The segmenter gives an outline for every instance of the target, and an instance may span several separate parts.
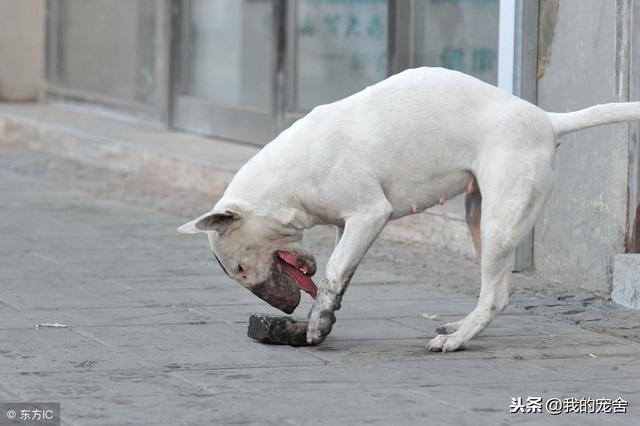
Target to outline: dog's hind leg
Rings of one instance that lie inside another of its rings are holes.
[[[344,232],[344,226],[336,226],[336,231],[335,242],[334,247],[337,246],[341,239]]]
[[[465,218],[470,232],[474,247],[478,260],[481,260],[481,238],[480,229],[482,196],[475,177],[465,192]],[[437,334],[451,334],[458,330],[465,320],[459,320],[459,321],[448,323],[441,326],[436,329]]]
[[[474,178],[465,192],[465,218],[470,232],[474,247],[478,260],[481,258],[481,231],[480,233],[482,196],[476,179]]]
[[[436,333],[443,335],[451,334],[455,332],[461,327],[464,322],[464,319],[458,321],[445,324],[436,328]]]
[[[516,247],[531,229],[551,189],[554,175],[551,169],[551,161],[543,155],[537,157],[533,156],[527,164],[520,164],[521,169],[515,177],[511,164],[516,164],[513,160],[502,166],[492,163],[492,169],[478,176],[483,198],[482,205],[481,241],[482,245],[481,268],[481,290],[477,306],[465,319],[455,324],[457,330],[450,334],[440,334],[430,341],[427,348],[432,351],[454,351],[462,347],[471,339],[487,327],[497,314],[506,308],[511,290],[512,280],[511,268]]]

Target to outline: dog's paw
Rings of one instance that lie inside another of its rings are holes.
[[[332,327],[336,320],[335,315],[332,311],[328,311],[315,312],[312,310],[307,331],[307,343],[314,345],[321,343],[331,331]]]
[[[439,351],[446,352],[450,352],[459,350],[463,349],[463,345],[465,342],[459,337],[452,334],[451,335],[439,334],[429,342],[426,346],[427,350],[435,352]]]
[[[324,287],[320,287],[318,291],[317,296],[309,315],[309,323],[307,333],[307,342],[310,344],[318,344],[323,341],[330,332],[336,320],[334,312],[336,308],[336,295],[327,291]]]
[[[461,327],[462,323],[462,321],[458,321],[456,322],[448,323],[436,328],[436,333],[441,334],[445,334],[445,335],[454,333],[455,332]]]

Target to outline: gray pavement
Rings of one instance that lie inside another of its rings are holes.
[[[0,401],[49,401],[62,403],[63,424],[83,425],[334,424],[434,425],[581,424],[640,425],[640,320],[637,313],[615,306],[605,299],[564,288],[533,276],[517,276],[511,306],[464,351],[446,354],[425,352],[424,346],[439,324],[458,319],[473,308],[478,290],[478,268],[474,262],[434,252],[422,246],[379,240],[365,259],[343,301],[333,333],[320,347],[302,348],[263,345],[246,338],[247,318],[252,312],[276,312],[228,278],[209,257],[205,238],[178,235],[174,228],[215,201],[170,188],[35,153],[1,147],[0,158]],[[509,414],[511,397],[626,399],[629,403],[628,414]],[[308,239],[321,264],[327,259],[333,237],[326,228],[311,232]],[[58,322],[68,327],[35,329],[37,324]],[[305,316],[311,302],[307,297],[295,314]],[[439,314],[440,321],[424,320],[422,313]]]

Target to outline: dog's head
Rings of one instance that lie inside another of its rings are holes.
[[[302,234],[300,230],[286,226],[274,219],[245,212],[235,206],[228,206],[222,209],[213,210],[181,226],[178,231],[186,234],[207,233],[212,253],[226,274],[237,281],[257,296],[277,308],[288,314],[294,311],[300,300],[300,288],[315,298],[317,289],[310,277],[316,272],[316,263],[314,257],[301,246]]]

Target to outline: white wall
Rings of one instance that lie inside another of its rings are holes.
[[[627,200],[628,140],[625,123],[584,130],[565,136],[558,152],[558,181],[545,210],[535,228],[534,260],[537,271],[545,276],[559,280],[566,284],[606,293],[610,292],[612,256],[624,252]],[[546,6],[559,5],[556,12],[549,14],[556,17],[555,26],[541,26],[550,42],[549,49],[539,46],[548,62],[539,69],[538,104],[545,110],[562,112],[575,110],[596,104],[616,101],[616,2],[596,0],[546,0]]]

